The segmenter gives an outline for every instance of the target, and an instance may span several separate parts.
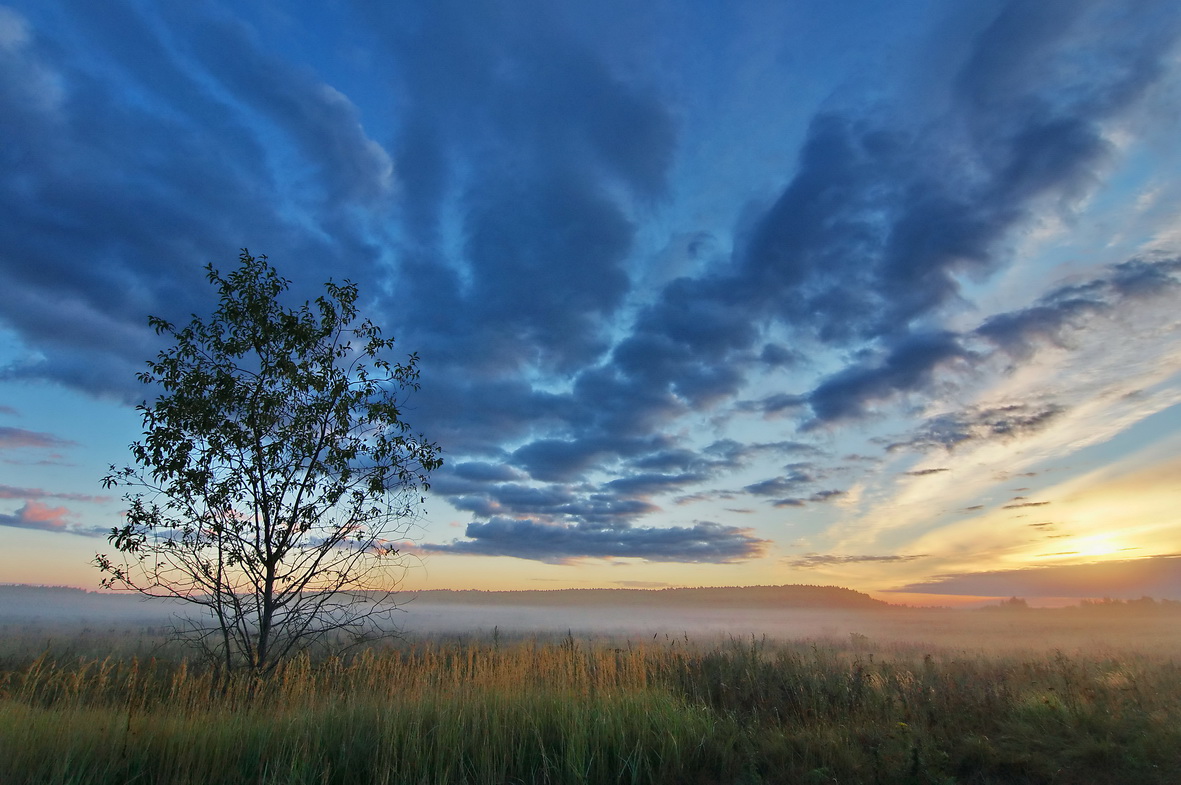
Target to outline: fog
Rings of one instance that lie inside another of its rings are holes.
[[[75,626],[96,628],[103,627],[123,628],[166,624],[179,607],[176,603],[126,594],[87,592],[73,588],[8,585],[0,587],[0,624],[9,625]]]
[[[1125,610],[1027,609],[1018,611],[902,608],[873,611],[814,609],[783,610],[719,608],[684,609],[589,606],[568,608],[490,605],[436,604],[418,601],[409,603],[401,620],[402,632],[410,638],[566,635],[622,641],[674,640],[686,638],[701,640],[756,637],[779,641],[802,640],[853,645],[864,648],[908,648],[994,652],[1017,651],[1137,651],[1172,652],[1181,648],[1181,617],[1171,612],[1129,612]]]
[[[810,608],[748,608],[703,604],[699,606],[653,602],[591,603],[540,598],[536,604],[499,602],[490,597],[471,603],[426,594],[402,599],[395,621],[401,639],[412,642],[427,639],[552,639],[568,635],[609,644],[688,641],[702,642],[753,637],[775,641],[799,640],[848,645],[873,651],[902,647],[937,651],[1149,651],[1168,654],[1181,649],[1181,614],[1171,606],[957,610],[886,607],[870,610]],[[185,606],[131,596],[34,587],[0,586],[0,624],[6,637],[22,637],[33,643],[99,635],[134,640],[163,635],[169,623]]]

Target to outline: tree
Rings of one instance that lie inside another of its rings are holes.
[[[290,654],[326,637],[357,641],[389,630],[393,590],[404,566],[397,547],[429,486],[429,473],[443,464],[436,445],[411,432],[401,410],[405,394],[418,388],[417,354],[398,364],[384,358],[394,343],[366,318],[358,323],[356,284],[326,282],[324,295],[291,310],[279,302],[290,285],[263,257],[242,250],[237,269],[224,277],[211,265],[206,266],[208,281],[217,287],[221,302],[211,317],[180,329],[160,317],[149,317],[149,325],[172,341],[137,379],[159,391],[154,402],[139,404],[144,436],[130,446],[133,462],[122,469],[112,465],[103,485],[126,487],[127,519],[107,537],[120,556],[96,555],[104,586],[192,603],[199,613],[180,616],[178,629],[228,670],[244,667],[262,677]]]

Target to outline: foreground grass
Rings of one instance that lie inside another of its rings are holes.
[[[365,652],[351,659],[293,660],[265,684],[235,683],[221,690],[211,674],[181,661],[128,658],[9,659],[0,676],[0,783],[31,783],[816,783],[1172,783],[1181,781],[1181,668],[1164,656],[969,655],[868,647],[857,639],[849,646],[731,641],[708,648],[688,642],[622,646],[569,639],[553,643],[433,642]]]

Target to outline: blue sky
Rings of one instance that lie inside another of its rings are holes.
[[[801,583],[844,585],[897,601],[938,603],[1013,594],[1041,597],[1181,595],[1181,145],[1181,10],[1174,2],[734,2],[136,3],[25,2],[0,6],[0,432],[0,581],[97,584],[90,560],[120,510],[97,481],[139,433],[137,371],[160,349],[147,314],[179,321],[212,308],[202,265],[232,268],[242,247],[267,255],[305,299],[330,277],[359,283],[366,313],[422,359],[422,385],[407,418],[445,450],[424,514],[410,532],[413,588],[530,588]]]

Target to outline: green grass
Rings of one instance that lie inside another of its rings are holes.
[[[701,644],[685,639],[640,645],[570,637],[556,641],[431,641],[363,652],[349,659],[294,659],[263,684],[242,680],[222,686],[208,670],[173,658],[8,655],[0,664],[0,784],[192,783],[858,783],[893,785],[940,783],[1173,783],[1181,781],[1181,668],[1167,655],[982,654],[827,643],[742,641]]]

